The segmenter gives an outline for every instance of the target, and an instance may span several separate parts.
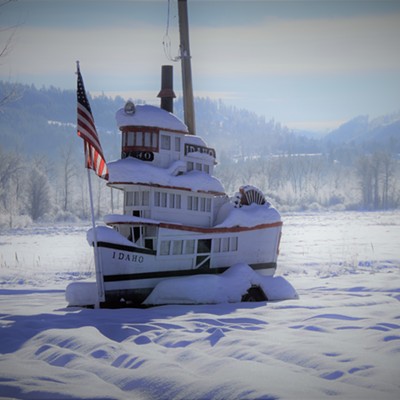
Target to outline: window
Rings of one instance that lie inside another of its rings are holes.
[[[169,194],[169,208],[175,208],[175,194]]]
[[[201,198],[200,201],[200,211],[205,212],[206,210],[206,200],[205,198]]]
[[[175,139],[175,151],[180,151],[181,147],[181,138],[177,137]]]
[[[161,193],[161,207],[167,207],[167,193]]]
[[[143,146],[143,133],[141,132],[136,132],[136,146],[140,146],[139,147]]]
[[[159,148],[158,147],[158,137],[157,133],[154,132],[150,135],[152,135],[152,147],[155,149]]]
[[[211,250],[211,239],[199,239],[198,241],[198,245],[197,252],[200,253],[209,253]]]
[[[238,237],[232,237],[230,240],[230,250],[233,251],[237,251],[238,249]]]
[[[229,238],[223,238],[222,241],[221,251],[224,252],[228,252],[229,250]]]
[[[171,243],[171,241],[161,241],[160,248],[160,255],[169,255]]]
[[[171,148],[171,140],[170,136],[165,135],[161,135],[161,148],[165,150],[170,150]]]
[[[173,250],[172,254],[175,255],[181,255],[182,253],[183,241],[181,240],[174,240],[173,243]]]
[[[195,240],[188,240],[186,241],[185,242],[185,254],[194,254]]]
[[[149,132],[145,132],[144,135],[144,146],[147,147],[151,147],[151,133]]]
[[[220,251],[221,239],[217,238],[219,239],[215,239],[214,242],[214,251],[215,253],[219,253]]]
[[[133,132],[128,132],[127,135],[127,146],[134,146],[135,133]]]
[[[193,170],[194,166],[193,162],[187,162],[187,170],[188,172]]]
[[[133,204],[133,192],[126,192],[125,203],[126,206],[132,206]]]
[[[134,192],[134,200],[133,204],[134,206],[138,206],[140,204],[139,201],[139,192]]]
[[[193,196],[193,208],[191,208],[195,211],[198,211],[199,205],[199,198],[195,196]]]
[[[157,207],[161,206],[160,205],[160,201],[161,193],[157,191],[155,192],[154,193],[154,205]]]
[[[142,205],[144,206],[148,206],[149,204],[149,191],[145,191],[143,192],[142,193]]]
[[[208,164],[204,164],[204,172],[207,172],[205,173],[210,174],[210,169]]]
[[[202,164],[200,163],[196,163],[196,170],[201,171],[202,171]]]
[[[176,195],[175,200],[175,208],[180,209],[181,209],[181,195],[177,194],[179,195]]]

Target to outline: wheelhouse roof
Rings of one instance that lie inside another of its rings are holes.
[[[131,126],[148,127],[156,127],[162,129],[184,133],[188,133],[188,128],[180,119],[173,114],[166,111],[158,107],[150,105],[136,105],[135,108],[136,111],[132,114],[127,114],[123,108],[119,109],[116,114],[116,120],[119,128]]]

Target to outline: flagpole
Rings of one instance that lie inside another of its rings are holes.
[[[100,257],[98,255],[98,248],[96,228],[93,202],[93,198],[91,180],[90,169],[87,168],[88,179],[89,193],[91,214],[94,245],[94,256],[96,277],[96,281],[98,292],[98,303],[96,306],[97,309],[100,305],[100,302],[105,302],[104,291],[104,285],[103,276]]]
[[[94,211],[90,169],[93,169],[99,177],[108,180],[108,170],[96,129],[90,105],[86,95],[82,77],[80,71],[79,61],[77,61],[77,125],[77,133],[84,141],[85,165],[87,169],[92,224],[93,238],[94,256],[96,276],[96,280],[98,295],[98,300],[95,306],[100,307],[100,303],[105,302],[105,293],[101,258],[99,254]]]

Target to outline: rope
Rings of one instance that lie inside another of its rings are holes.
[[[170,4],[170,0],[168,0],[168,6],[167,17],[166,30],[163,39],[163,46],[165,55],[167,59],[173,62],[176,62],[180,60],[180,56],[172,56],[172,50],[171,39],[169,35],[170,19],[170,10],[171,6]]]

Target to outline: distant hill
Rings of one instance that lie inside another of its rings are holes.
[[[369,121],[369,116],[358,116],[343,124],[338,128],[332,131],[324,137],[323,142],[338,145],[362,145],[365,150],[377,149],[375,147],[390,147],[391,151],[395,151],[400,152],[400,110],[399,112],[382,116]]]
[[[311,136],[306,132],[291,130],[277,122],[258,115],[250,111],[226,105],[221,101],[195,97],[196,121],[197,133],[203,137],[211,147],[215,147],[219,154],[229,159],[245,159],[249,157],[277,154],[295,154],[332,152],[338,147],[342,153],[344,146],[351,150],[355,145],[365,151],[376,148],[376,143],[400,153],[400,113],[383,116],[369,121],[368,116],[359,116],[347,122],[324,137]],[[24,153],[28,155],[45,154],[52,159],[56,159],[61,149],[71,146],[78,152],[82,151],[82,140],[76,136],[76,93],[72,90],[62,90],[54,87],[37,89],[34,85],[12,84],[0,81],[0,99],[10,92],[14,93],[13,99],[0,106],[0,142],[2,147]],[[121,96],[114,99],[104,96],[94,98],[88,95],[105,155],[108,160],[119,157],[120,147],[120,137],[115,120],[115,113],[126,102]],[[174,106],[176,115],[183,119],[182,98],[175,100]]]
[[[78,146],[81,152],[81,141],[76,135],[76,93],[72,90],[61,90],[53,87],[37,89],[32,85],[13,85],[0,81],[0,98],[11,91],[15,92],[14,99],[1,107],[0,130],[1,145],[7,148],[30,154],[47,154],[53,158],[57,156],[57,150],[66,146]],[[294,133],[273,120],[267,121],[253,112],[226,105],[222,102],[205,98],[195,98],[197,133],[206,139],[209,145],[224,153],[229,157],[245,157],[254,155],[292,152],[296,153],[317,151],[319,145],[317,141]],[[114,99],[104,96],[92,98],[89,93],[89,99],[103,148],[107,159],[118,157],[120,148],[120,138],[115,119],[115,113],[126,101],[120,97]],[[176,115],[183,119],[182,98],[175,100],[174,106]]]

